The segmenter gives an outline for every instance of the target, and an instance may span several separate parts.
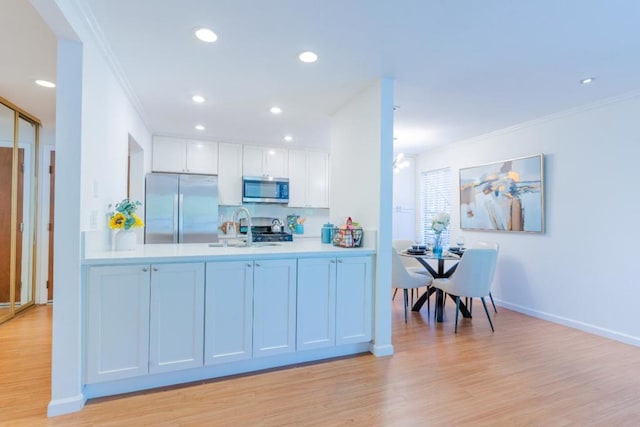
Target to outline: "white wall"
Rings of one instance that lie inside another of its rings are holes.
[[[52,347],[52,397],[47,414],[54,415],[79,410],[85,402],[82,393],[82,352],[81,345],[82,321],[81,252],[80,237],[83,230],[95,229],[107,231],[106,215],[107,205],[126,196],[128,143],[130,134],[145,151],[145,166],[149,170],[151,136],[102,52],[76,2],[69,0],[56,0],[56,2],[33,2],[36,7],[59,38],[58,51],[58,80],[56,114],[56,230],[54,268],[54,304]],[[76,33],[81,42],[64,38],[73,37]]]
[[[342,225],[347,216],[358,222],[366,229],[377,230],[377,258],[375,274],[374,303],[374,354],[381,356],[394,353],[391,343],[391,302],[389,297],[391,278],[390,262],[391,258],[391,240],[393,129],[393,79],[383,78],[353,98],[332,116],[330,150],[331,154],[330,199],[330,218],[335,225]]]
[[[469,243],[479,239],[498,241],[501,251],[492,294],[503,306],[525,313],[640,346],[640,323],[638,319],[638,279],[640,273],[634,247],[639,235],[637,224],[640,209],[635,172],[640,156],[640,94],[631,95],[573,110],[424,153],[419,157],[417,172],[450,166],[453,172],[452,205],[452,236],[459,233],[458,169],[475,165],[539,153],[545,154],[546,232],[542,234],[461,232]]]

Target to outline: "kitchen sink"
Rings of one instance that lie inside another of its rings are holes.
[[[281,246],[281,243],[271,242],[255,242],[249,245],[244,241],[230,241],[226,245],[222,242],[210,243],[208,247],[226,247],[241,248],[260,247]]]

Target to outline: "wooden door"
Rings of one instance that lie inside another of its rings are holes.
[[[10,302],[11,243],[11,216],[12,178],[13,148],[9,147],[0,147],[0,182],[10,184],[0,186],[0,297],[0,303],[6,303]],[[18,210],[17,227],[18,227],[16,251],[16,277],[14,282],[15,290],[15,298],[19,300],[19,294],[21,277],[22,239],[20,229],[22,221],[22,209],[23,177],[24,171],[22,166],[18,174]],[[19,156],[19,164],[23,166],[24,150],[20,149],[18,154]]]
[[[48,235],[49,240],[48,257],[48,270],[47,287],[48,301],[53,301],[53,281],[54,273],[53,275],[54,245],[54,210],[55,202],[54,204],[55,188],[55,151],[51,151],[50,156],[50,167],[49,171],[50,175],[50,189]]]

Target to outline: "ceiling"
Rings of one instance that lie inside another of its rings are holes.
[[[85,9],[101,31],[132,90],[144,121],[153,133],[199,138],[328,148],[330,116],[351,98],[383,75],[395,78],[395,150],[411,153],[480,135],[556,112],[638,90],[640,71],[640,2],[633,0],[448,1],[444,0],[270,0],[84,0]],[[55,39],[26,0],[2,0],[5,13],[0,14],[0,94],[48,122],[54,117],[54,92],[33,85],[34,78],[55,78]],[[218,42],[206,45],[193,37],[194,28],[206,26],[217,32]],[[296,56],[304,50],[314,50],[320,57],[315,64],[302,64]],[[208,98],[204,104],[194,104],[190,98],[198,93]],[[268,110],[276,104],[284,111],[276,117]],[[596,77],[590,85],[580,85],[581,78]],[[193,129],[196,123],[205,126],[204,132]],[[283,142],[284,135],[292,135],[293,142]]]

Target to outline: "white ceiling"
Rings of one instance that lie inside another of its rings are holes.
[[[410,0],[109,0],[85,0],[137,98],[143,118],[152,132],[199,138],[247,141],[286,145],[282,136],[292,134],[295,144],[313,147],[328,146],[330,115],[360,90],[384,75],[396,79],[395,135],[397,151],[419,152],[431,147],[472,137],[584,104],[638,90],[640,71],[640,2],[636,0],[486,0],[482,1]],[[25,0],[2,0],[3,10],[16,10],[0,14],[0,94],[47,121],[53,116],[51,92],[32,85],[33,79],[54,75],[55,40]],[[215,44],[204,44],[193,37],[194,27],[210,26],[220,37]],[[297,53],[311,49],[320,55],[317,64],[303,64],[297,60]],[[204,105],[195,105],[190,98],[197,92],[209,99]],[[579,80],[592,75],[597,78],[591,85],[579,85]],[[268,111],[275,104],[284,111],[277,117]],[[195,131],[195,124],[204,124],[206,131]]]

